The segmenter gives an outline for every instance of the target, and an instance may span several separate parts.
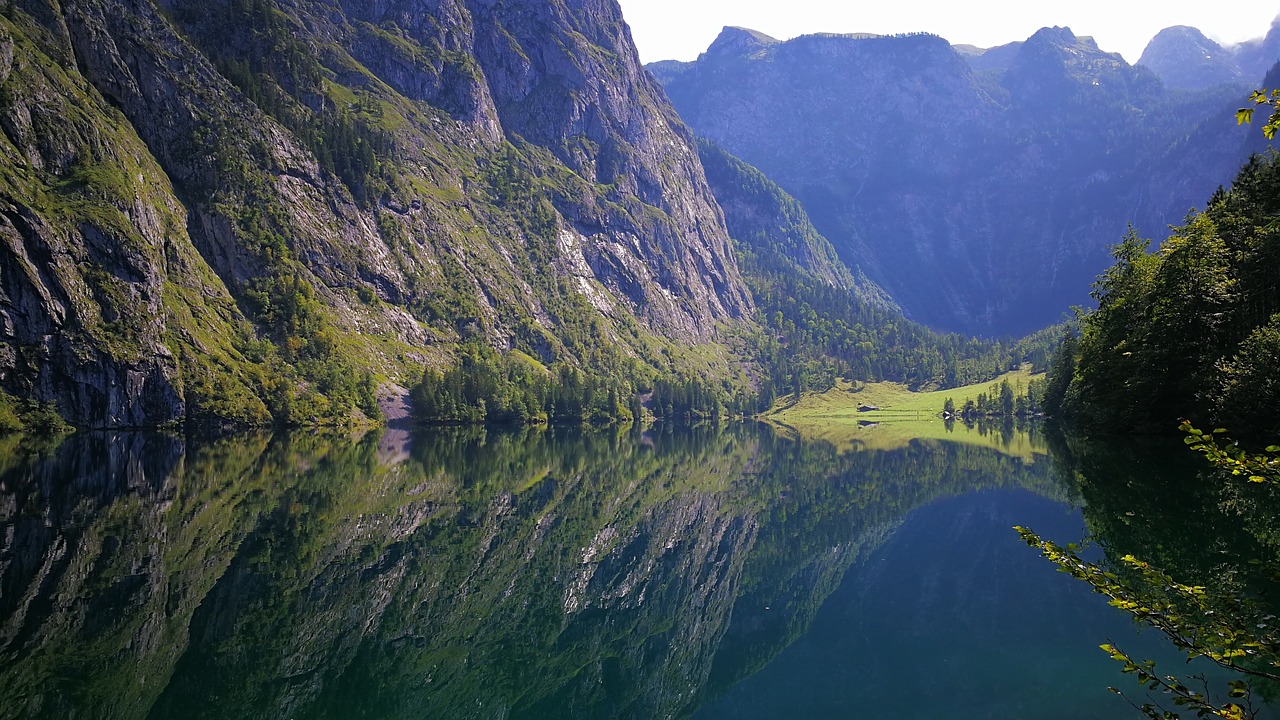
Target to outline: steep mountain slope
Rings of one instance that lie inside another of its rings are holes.
[[[1105,248],[1119,239],[1129,221],[1153,231],[1173,221],[1203,196],[1195,193],[1151,202],[1143,160],[1163,153],[1213,111],[1239,101],[1234,94],[1172,96],[1153,75],[1063,28],[1045,28],[1023,43],[962,55],[937,36],[808,36],[781,43],[741,29],[729,28],[696,63],[654,67],[683,118],[697,131],[758,168],[797,198],[847,263],[859,266],[916,320],[954,330],[987,334],[1024,333],[1059,320],[1066,307],[1085,301],[1084,289],[1106,262]],[[1180,206],[1177,216],[1166,215],[1168,205]]]
[[[707,140],[698,140],[698,150],[710,185],[725,215],[727,228],[740,254],[745,255],[748,280],[762,280],[773,273],[799,277],[849,294],[866,303],[893,310],[897,309],[892,299],[859,270],[851,270],[839,257],[831,243],[818,232],[800,204],[760,172]]]
[[[4,119],[0,179],[1,291],[0,389],[49,401],[78,423],[102,426],[148,425],[190,419],[302,422],[372,413],[375,385],[409,381],[422,362],[437,362],[456,340],[477,336],[552,361],[586,362],[603,352],[592,338],[656,365],[659,341],[710,341],[720,324],[748,317],[753,309],[689,134],[640,63],[613,0],[537,5],[417,0],[378,4],[305,0],[125,1],[15,0],[0,17],[0,114]]]
[[[69,416],[123,425],[172,420],[184,415],[188,403],[198,406],[211,400],[201,371],[181,372],[187,355],[200,354],[207,368],[217,368],[218,389],[231,403],[244,396],[245,404],[222,409],[246,419],[261,419],[266,412],[261,400],[241,391],[248,362],[233,345],[243,319],[230,296],[189,240],[187,213],[165,175],[127,120],[75,72],[67,47],[32,25],[23,28],[0,18],[0,99],[3,134],[0,138],[0,236],[5,240],[0,259],[0,318],[4,319],[0,364],[5,388],[53,401]]]
[[[1134,195],[1134,206],[1148,215],[1171,218],[1170,224],[1181,223],[1190,207],[1205,208],[1205,202],[1217,188],[1229,184],[1252,154],[1266,155],[1277,144],[1268,142],[1256,126],[1237,126],[1235,116],[1237,108],[1246,103],[1242,100],[1224,103],[1193,126],[1188,134],[1157,155],[1145,160],[1140,167],[1145,180]],[[1261,87],[1280,87],[1280,68],[1275,68],[1262,80]],[[1146,236],[1157,239],[1167,236],[1167,229],[1148,226],[1143,228]],[[1194,202],[1188,202],[1187,198],[1199,198]]]

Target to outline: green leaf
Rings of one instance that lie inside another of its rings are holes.
[[[1254,110],[1250,108],[1241,108],[1237,110],[1236,117],[1238,125],[1248,124],[1252,122]]]

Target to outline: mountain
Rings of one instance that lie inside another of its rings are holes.
[[[1023,43],[1019,41],[986,49],[977,48],[972,46],[955,46],[956,51],[961,54],[975,71],[982,72],[993,70],[1002,71],[1008,69],[1016,58]]]
[[[414,380],[422,365],[445,362],[454,343],[470,338],[524,350],[544,361],[584,362],[599,337],[642,362],[666,364],[658,346],[715,340],[718,326],[750,318],[754,310],[689,133],[640,62],[619,9],[613,0],[504,5],[481,1],[372,3],[293,0],[6,2],[0,24],[0,390],[50,403],[76,423],[109,428],[185,421],[311,423],[377,414],[376,398]]]
[[[1232,49],[1240,65],[1246,81],[1255,81],[1271,70],[1280,60],[1280,15],[1273,22],[1265,36],[1236,45]]]
[[[1238,88],[1194,94],[1172,93],[1149,70],[1131,65],[1066,28],[1044,28],[1025,41],[991,49],[955,48],[937,36],[811,35],[780,43],[739,28],[728,28],[695,63],[652,66],[677,109],[693,130],[756,167],[796,198],[848,266],[858,266],[914,319],[942,329],[990,335],[1026,333],[1059,320],[1065,308],[1086,301],[1086,287],[1107,262],[1106,247],[1119,240],[1129,222],[1151,233],[1175,221],[1205,195],[1199,189],[1157,198],[1149,185],[1166,187],[1152,161],[1185,140],[1200,122],[1241,101]],[[1245,158],[1245,132],[1225,117],[1215,128],[1230,156],[1221,163],[1236,168]],[[1231,175],[1202,177],[1216,186]]]
[[[1152,70],[1169,88],[1198,89],[1226,83],[1240,83],[1246,78],[1234,54],[1208,38],[1196,28],[1185,26],[1174,26],[1163,30],[1151,39],[1137,64]]]
[[[1242,83],[1252,85],[1260,80],[1280,59],[1280,24],[1274,23],[1265,37],[1225,47],[1208,38],[1195,27],[1177,26],[1164,29],[1153,38],[1144,51],[1138,65],[1149,68],[1170,88],[1196,90],[1229,83]]]

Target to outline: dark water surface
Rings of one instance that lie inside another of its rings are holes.
[[[742,426],[628,432],[443,430],[417,434],[389,431],[353,437],[308,434],[246,435],[206,441],[156,434],[80,434],[41,454],[0,446],[0,718],[1064,718],[1135,718],[1132,708],[1105,688],[1132,683],[1096,645],[1108,640],[1180,672],[1186,668],[1163,635],[1144,631],[1020,542],[1011,525],[1026,525],[1061,543],[1096,535],[1108,550],[1155,558],[1191,574],[1211,574],[1240,540],[1222,532],[1213,499],[1187,491],[1167,501],[1195,458],[1077,445],[1018,459],[986,447],[920,440],[895,449],[838,453],[832,445],[783,439],[764,427]]]

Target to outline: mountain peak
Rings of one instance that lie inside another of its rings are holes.
[[[1030,43],[1038,42],[1058,46],[1072,46],[1078,44],[1080,40],[1069,27],[1061,26],[1054,26],[1041,28],[1030,37],[1027,42]]]
[[[1016,55],[1010,58],[1009,69],[1015,71],[1020,67],[1024,76],[1028,73],[1034,84],[1041,84],[1045,77],[1054,76],[1071,86],[1081,83],[1097,85],[1102,81],[1102,76],[1119,72],[1125,74],[1131,67],[1120,54],[1103,51],[1092,36],[1078,36],[1068,27],[1053,26],[1040,29],[1017,48]]]
[[[1217,47],[1218,44],[1207,37],[1199,29],[1192,26],[1182,25],[1175,25],[1163,29],[1153,38],[1153,42],[1157,39],[1189,39],[1199,43],[1209,43]]]
[[[1238,63],[1232,53],[1204,35],[1199,29],[1188,26],[1173,26],[1161,30],[1146,47],[1138,64],[1151,70],[1169,87],[1180,89],[1201,89],[1223,84],[1242,81],[1243,77]]]
[[[779,40],[760,32],[742,27],[726,26],[704,54],[709,57],[742,57],[752,55],[770,46],[779,44]]]

